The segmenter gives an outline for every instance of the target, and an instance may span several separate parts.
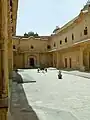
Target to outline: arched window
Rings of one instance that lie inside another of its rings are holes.
[[[34,48],[32,44],[31,47],[32,50]]]
[[[74,40],[74,34],[72,34],[72,40]]]
[[[55,48],[56,44],[54,41],[54,46]]]
[[[85,27],[84,31],[84,35],[87,35],[88,33],[87,27]]]
[[[12,13],[12,0],[10,0],[10,10]]]
[[[47,45],[47,49],[51,49],[51,46],[49,45]]]
[[[16,49],[16,47],[17,46],[13,45],[13,49]]]
[[[67,43],[67,36],[65,39],[65,43]]]
[[[62,44],[62,40],[60,40],[60,44]]]

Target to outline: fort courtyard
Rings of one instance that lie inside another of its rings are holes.
[[[84,120],[90,120],[90,74],[89,76],[90,70],[90,0],[87,0],[86,4],[81,8],[77,16],[76,16],[71,20],[61,27],[57,26],[56,27],[50,35],[43,36],[37,34],[28,36],[27,34],[21,35],[16,35],[17,22],[18,0],[1,0],[0,3],[0,62],[0,120],[7,120],[7,115],[9,115],[9,120],[30,120],[28,119],[35,120],[68,120]],[[37,68],[47,68],[47,72],[43,72],[37,73]],[[58,71],[60,68],[62,75],[62,79],[58,79]],[[45,28],[42,26],[43,30]]]
[[[58,79],[58,70],[49,68],[47,71],[47,72],[42,73],[42,71],[41,70],[39,74],[37,71],[37,69],[31,69],[25,70],[27,69],[19,70],[19,74],[21,74],[24,82],[29,81],[27,83],[19,84],[13,84],[12,89],[13,93],[12,91],[13,106],[12,111],[13,119],[26,120],[24,119],[28,120],[29,118],[33,120],[89,120],[90,118],[90,74],[88,73],[81,72],[77,71],[72,71],[66,72],[68,71],[62,71],[62,79]],[[31,108],[28,106],[32,106],[32,107],[35,112],[35,113],[33,113]],[[24,89],[24,92],[25,94],[22,93],[22,89]],[[37,81],[33,83],[31,82],[30,81]],[[37,116],[36,118],[35,115],[35,114],[36,112]],[[82,76],[84,77],[79,77]]]
[[[13,70],[14,70],[18,69],[19,71],[15,74],[19,73],[19,74],[18,78],[14,81],[12,83],[10,100],[10,108],[12,119],[24,120],[28,120],[29,118],[33,120],[89,120],[90,118],[90,107],[89,103],[90,99],[90,77],[89,73],[85,73],[90,71],[90,1],[88,0],[77,16],[62,27],[61,28],[57,26],[49,36],[33,36],[31,35],[29,36],[25,34],[24,36],[13,36],[12,40],[13,42]],[[40,73],[37,72],[37,68],[47,68],[47,72],[43,71],[45,72],[40,71]],[[61,69],[62,79],[58,79],[58,70]],[[16,82],[21,75],[21,83]]]

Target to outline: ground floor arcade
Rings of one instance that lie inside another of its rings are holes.
[[[14,53],[14,57],[13,55],[14,62],[14,66],[16,66],[16,68],[28,68],[32,67],[43,66],[41,65],[48,67],[49,66],[53,66],[52,61],[52,54],[44,53],[29,53],[31,52],[23,53],[19,53],[19,54],[15,52]]]
[[[62,68],[74,69],[78,69],[83,71],[86,70],[90,70],[90,42],[85,42],[87,43],[78,44],[71,47],[66,48],[54,51],[53,53],[52,51],[53,57],[53,67]]]
[[[26,68],[38,66],[43,65],[47,67],[53,66],[52,67],[60,68],[65,69],[63,68],[72,69],[78,69],[83,71],[86,70],[90,70],[90,43],[89,41],[87,42],[79,43],[67,48],[59,49],[58,51],[58,49],[54,51],[51,51],[43,53],[27,52],[19,53],[15,51],[14,52],[14,65],[18,68]]]

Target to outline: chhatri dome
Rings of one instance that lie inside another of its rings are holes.
[[[90,0],[88,0],[86,4],[86,5],[90,5]]]
[[[90,0],[88,0],[86,4],[82,10],[82,11],[89,10],[90,8]]]

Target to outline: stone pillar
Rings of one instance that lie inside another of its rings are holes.
[[[38,52],[37,59],[37,66],[40,66],[40,54]]]
[[[84,48],[80,47],[80,70],[83,71],[85,70],[83,62],[83,59],[84,55],[83,57]]]
[[[1,73],[2,77],[0,76],[2,78],[1,81],[2,81],[0,85],[2,88],[2,95],[0,99],[0,120],[7,120],[7,116],[8,104],[8,98],[7,100],[8,96],[8,35],[7,20],[8,22],[7,15],[7,6],[8,8],[7,0],[0,0],[1,14],[0,18],[1,20],[1,24],[0,28],[1,26],[0,36],[1,36],[0,40],[3,41],[2,46],[2,50],[1,54],[2,64],[1,62],[2,66],[1,70],[2,74]]]
[[[4,86],[5,84],[4,88],[5,87],[4,91],[6,96],[8,96],[8,34],[7,21],[8,21],[7,16],[7,0],[2,0],[2,38],[4,41],[3,50],[4,48],[3,55],[3,61],[4,75],[4,81],[5,79]]]
[[[11,8],[10,4],[10,0],[8,0],[8,6],[7,11],[8,9],[7,13],[8,12],[7,16],[8,20],[8,53],[9,51],[8,58],[8,63],[9,73],[11,73],[13,69],[13,47],[12,34],[12,21],[11,14],[12,16],[12,11],[10,11],[10,6]]]
[[[25,66],[25,53],[23,53],[23,69]]]
[[[55,67],[54,60],[54,52],[52,53],[53,59],[53,67]]]
[[[57,63],[56,67],[59,68],[59,52],[57,52]]]
[[[89,70],[90,68],[90,63],[89,60],[90,62],[89,57],[89,52],[87,52],[87,70]]]

